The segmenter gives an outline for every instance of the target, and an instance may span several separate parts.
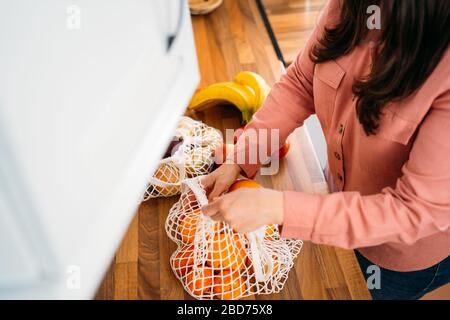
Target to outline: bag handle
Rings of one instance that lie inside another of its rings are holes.
[[[257,230],[246,234],[248,239],[249,239],[252,262],[256,280],[258,282],[266,282],[273,271],[273,266],[272,259],[263,246],[263,242],[265,234],[265,225]],[[263,268],[263,256],[267,262],[268,269],[266,273],[264,273]]]
[[[202,207],[208,204],[208,200],[205,193],[203,188],[201,185],[200,179],[197,177],[198,178],[193,178],[184,180],[183,182],[194,194],[200,207]]]
[[[267,251],[263,245],[263,241],[265,236],[265,231],[266,227],[264,226],[257,230],[246,234],[248,241],[249,239],[251,257],[256,280],[258,282],[266,282],[273,271],[273,267],[272,258],[267,252]],[[205,193],[200,181],[200,177],[195,177],[197,178],[187,179],[182,182],[194,193],[200,207],[202,207],[208,204],[208,200]],[[266,273],[264,272],[263,267],[263,261],[266,260],[268,269]]]

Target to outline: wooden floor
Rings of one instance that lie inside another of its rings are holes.
[[[282,53],[287,65],[291,63],[295,58],[299,50],[304,47],[309,36],[317,21],[319,15],[327,0],[262,0],[268,17]]]
[[[141,205],[98,290],[96,298],[101,299],[191,299],[171,271],[169,264],[169,257],[175,249],[175,244],[168,239],[163,226],[168,212],[177,197],[153,199]],[[201,77],[200,87],[220,81],[229,81],[240,70],[250,70],[258,72],[272,85],[280,75],[280,67],[254,1],[250,0],[225,0],[221,7],[209,15],[193,18],[193,24]],[[252,297],[249,299],[370,299],[363,277],[352,251],[305,243],[286,284],[284,290],[276,295]],[[296,162],[299,155],[299,148],[294,137],[288,157],[282,162],[279,174],[271,177],[258,177],[257,180],[265,186],[281,190],[301,190]],[[240,127],[239,113],[233,107],[215,107],[195,116],[208,124],[220,129]]]

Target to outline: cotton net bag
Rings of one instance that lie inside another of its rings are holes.
[[[213,167],[214,161],[212,155],[213,151],[223,143],[222,136],[219,131],[201,122],[192,119],[188,117],[182,117],[177,126],[171,146],[171,155],[161,160],[157,169],[149,182],[149,184],[143,196],[143,201],[153,198],[160,197],[168,197],[179,194],[181,189],[181,182],[186,179],[209,173]]]
[[[269,225],[247,234],[240,234],[232,230],[230,226],[222,222],[217,222],[202,214],[201,209],[208,201],[200,182],[200,177],[183,181],[181,198],[171,209],[168,215],[165,226],[169,238],[177,243],[177,250],[171,255],[170,262],[173,272],[181,282],[185,290],[196,299],[209,300],[215,299],[226,300],[233,300],[256,294],[269,294],[281,291],[287,279],[288,274],[302,246],[302,241],[296,240],[281,239],[277,225]]]

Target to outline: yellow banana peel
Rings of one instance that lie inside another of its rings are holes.
[[[241,84],[250,86],[254,90],[255,94],[255,102],[253,106],[253,113],[257,111],[261,107],[267,96],[270,90],[270,88],[265,81],[259,74],[253,72],[245,71],[237,74],[234,79],[234,82]]]
[[[231,104],[235,106],[241,111],[243,120],[246,123],[250,121],[252,116],[261,106],[270,91],[270,88],[261,76],[255,73],[246,71],[237,74],[235,77],[233,82],[222,82],[210,85],[194,94],[189,104],[188,109],[198,111],[204,110],[204,109],[214,105],[227,104]]]

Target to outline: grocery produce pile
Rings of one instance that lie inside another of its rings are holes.
[[[201,213],[201,207],[207,203],[207,198],[198,178],[185,180],[180,200],[171,208],[166,221],[166,231],[170,239],[177,243],[177,249],[172,255],[170,260],[173,271],[187,292],[195,298],[207,300],[215,299],[226,300],[238,299],[255,294],[268,294],[281,291],[287,278],[288,273],[292,267],[302,245],[300,240],[281,239],[277,225],[268,225],[254,232],[246,234],[239,234],[224,222],[216,222]],[[242,187],[260,187],[257,183],[251,180],[242,180],[235,183],[230,190]]]
[[[254,232],[240,235],[224,222],[217,222],[202,214],[201,207],[208,203],[205,192],[200,182],[201,177],[212,170],[215,160],[218,165],[224,162],[227,155],[234,150],[234,144],[224,144],[221,134],[217,130],[191,118],[183,117],[177,127],[173,140],[150,181],[142,200],[158,197],[168,197],[182,193],[179,199],[170,210],[165,225],[167,236],[177,244],[177,248],[170,258],[172,270],[187,292],[195,298],[207,300],[215,299],[226,300],[233,300],[256,294],[269,294],[281,291],[302,245],[302,241],[298,240],[281,239],[277,225],[267,225]],[[249,122],[254,114],[262,105],[270,89],[262,77],[255,73],[245,71],[237,74],[231,82],[216,83],[198,91],[193,97],[188,108],[197,111],[216,105],[234,105],[241,111],[244,123]],[[228,193],[240,188],[260,188],[258,184],[251,180],[239,180],[230,187]],[[285,143],[275,157],[282,159],[289,150],[289,143]],[[238,137],[240,131],[236,132],[234,138]]]
[[[173,141],[170,145],[165,158],[161,160],[158,167],[153,176],[150,180],[147,189],[144,194],[143,199],[145,201],[149,199],[162,196],[167,197],[179,194],[181,189],[181,184],[183,180],[206,174],[210,172],[214,163],[212,156],[213,151],[223,144],[223,140],[219,131],[200,122],[187,117],[182,117],[176,129]]]
[[[222,145],[223,141],[221,134],[215,129],[200,122],[184,116],[179,123],[173,140],[164,158],[160,162],[159,166],[151,179],[143,197],[143,201],[157,197],[167,197],[179,194],[182,180],[209,173],[214,163],[213,151]],[[213,84],[196,92],[189,103],[188,110],[199,111],[212,106],[223,104],[229,104],[238,108],[242,113],[243,123],[248,123],[253,115],[262,105],[269,92],[270,88],[262,77],[254,72],[242,71],[235,75],[233,81]]]

